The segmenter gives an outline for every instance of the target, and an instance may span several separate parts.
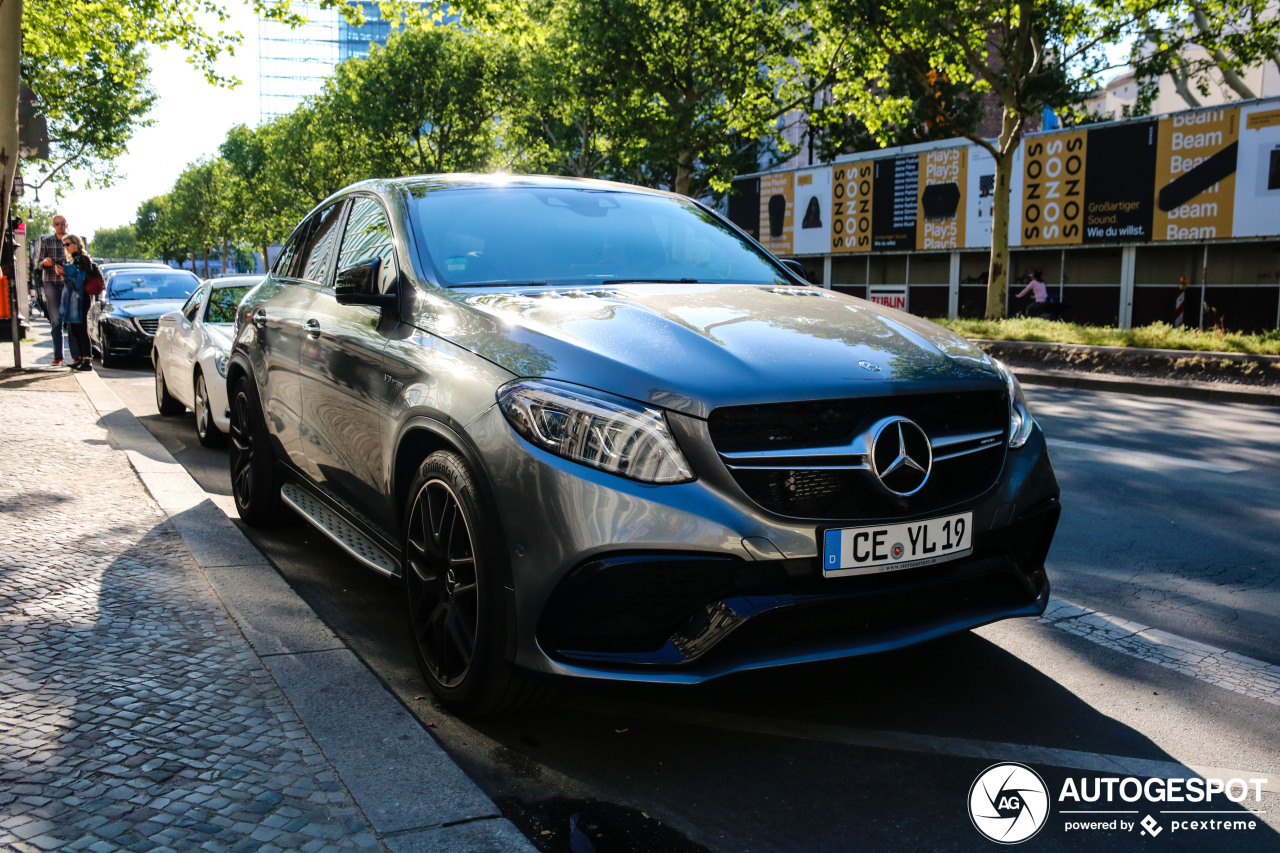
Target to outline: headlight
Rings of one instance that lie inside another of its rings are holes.
[[[215,367],[220,376],[226,377],[228,358],[227,354],[222,352],[216,352],[213,356]]]
[[[135,332],[136,328],[131,317],[126,316],[108,315],[104,315],[102,318],[105,322],[120,329]]]
[[[993,359],[1003,378],[1009,393],[1010,413],[1009,447],[1015,449],[1022,447],[1029,438],[1034,427],[1035,422],[1029,411],[1024,394],[1018,380],[1007,366],[998,360]]]
[[[687,482],[694,479],[689,466],[668,430],[663,414],[659,411],[620,399],[532,380],[518,380],[503,387],[498,393],[498,403],[513,428],[523,437],[538,447],[572,461],[643,482],[667,484]]]

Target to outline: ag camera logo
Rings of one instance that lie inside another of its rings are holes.
[[[1042,778],[1031,768],[1017,763],[1000,763],[992,766],[979,775],[971,787],[968,803],[970,817],[976,829],[990,840],[1004,844],[1016,844],[1031,838],[1045,825],[1049,814],[1049,797],[1047,787]]]

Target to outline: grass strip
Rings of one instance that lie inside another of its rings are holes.
[[[1040,318],[1008,318],[1000,320],[928,318],[934,322],[971,339],[1044,342],[1207,352],[1225,352],[1280,356],[1280,329],[1257,334],[1230,332],[1220,329],[1201,330],[1185,327],[1177,328],[1162,322],[1127,330],[1110,327],[1053,321]]]

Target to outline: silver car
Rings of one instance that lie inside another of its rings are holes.
[[[684,197],[625,185],[559,178],[459,174],[357,183],[323,202],[293,231],[268,277],[241,302],[227,378],[231,409],[231,470],[238,512],[250,524],[269,524],[289,505],[362,562],[401,583],[416,655],[431,690],[457,712],[492,713],[538,698],[546,684],[570,677],[693,684],[744,670],[820,661],[897,648],[1004,618],[1040,614],[1050,595],[1044,562],[1059,514],[1059,492],[1042,437],[1013,375],[966,340],[920,319],[811,286],[714,211]]]

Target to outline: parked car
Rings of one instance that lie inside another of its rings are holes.
[[[1060,513],[1059,492],[1043,439],[1012,373],[961,337],[912,316],[807,284],[715,211],[681,196],[612,183],[559,178],[463,175],[369,181],[345,188],[316,207],[289,237],[268,277],[241,302],[229,370],[232,490],[239,515],[252,525],[269,524],[289,505],[363,563],[401,582],[416,655],[425,680],[442,701],[461,713],[492,713],[537,698],[548,676],[689,684],[757,668],[802,664],[898,648],[1008,617],[1039,615],[1050,596],[1044,561]]]
[[[91,347],[104,366],[114,366],[124,358],[147,358],[151,355],[152,342],[162,314],[180,307],[199,286],[199,279],[192,273],[159,265],[108,265],[104,270],[105,292],[91,303],[86,320]]]
[[[157,406],[161,415],[180,415],[187,409],[194,411],[197,436],[204,446],[222,445],[229,427],[225,375],[234,329],[236,309],[245,294],[262,280],[262,275],[221,277],[204,281],[181,308],[161,315],[152,350]]]

